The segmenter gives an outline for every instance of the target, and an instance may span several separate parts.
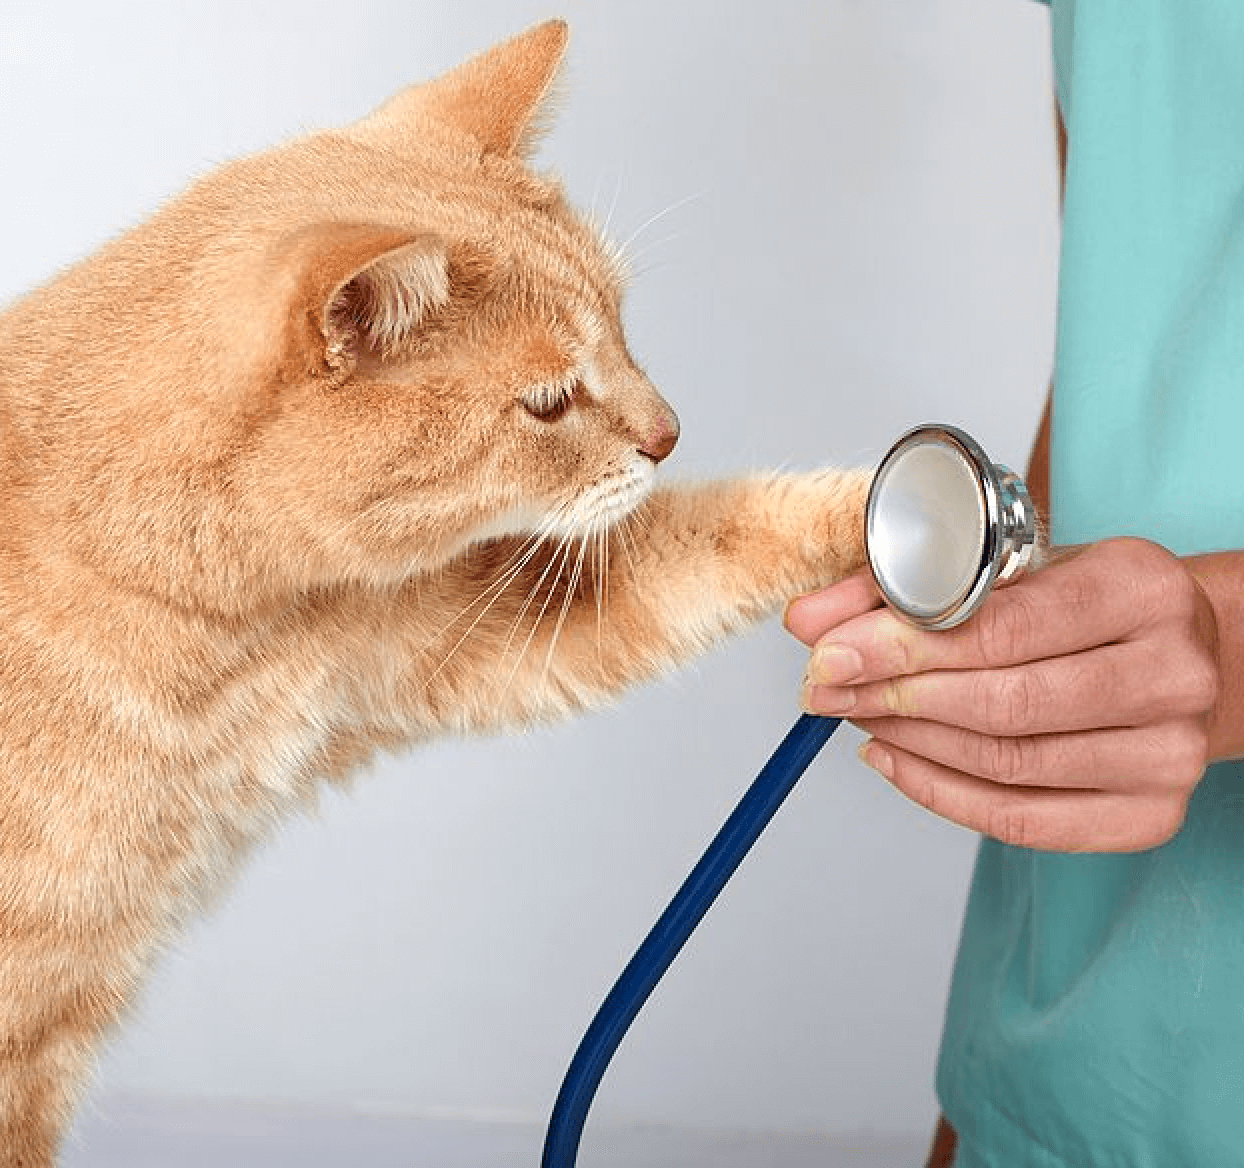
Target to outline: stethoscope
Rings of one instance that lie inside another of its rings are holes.
[[[962,623],[981,607],[995,583],[1014,577],[1030,563],[1037,540],[1034,509],[1024,482],[1006,467],[993,463],[970,436],[951,425],[923,425],[908,432],[889,449],[875,473],[867,500],[865,535],[869,566],[885,603],[903,618],[925,629],[944,630]],[[543,1150],[542,1168],[573,1168],[586,1116],[611,1058],[656,985],[820,749],[841,723],[841,719],[802,715],[787,734],[624,969],[586,1031],[564,1079],[552,1113]]]

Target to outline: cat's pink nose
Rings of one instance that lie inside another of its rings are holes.
[[[671,453],[677,442],[679,435],[679,425],[676,418],[672,415],[654,424],[644,435],[638,445],[639,451],[659,463]]]

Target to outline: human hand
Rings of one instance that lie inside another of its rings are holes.
[[[1209,723],[1220,689],[1217,625],[1211,603],[1182,561],[1156,544],[1136,539],[1112,539],[1067,552],[1050,565],[994,592],[973,619],[950,631],[930,632],[913,627],[880,606],[880,596],[867,572],[792,602],[784,618],[791,632],[814,649],[805,682],[804,705],[812,713],[847,717],[871,735],[860,756],[910,798],[949,820],[1017,846],[1056,851],[1134,851],[1163,844],[1180,829],[1191,796],[1209,760]]]

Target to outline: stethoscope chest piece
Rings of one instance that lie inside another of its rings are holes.
[[[995,582],[1011,578],[1029,565],[1036,543],[1036,522],[1032,502],[1023,480],[1007,467],[993,463],[971,436],[950,425],[925,425],[909,431],[892,446],[879,465],[868,496],[866,516],[866,547],[872,573],[887,604],[910,622],[927,629],[948,629],[966,620],[981,606]]]

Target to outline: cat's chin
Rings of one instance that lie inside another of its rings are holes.
[[[501,538],[532,535],[544,526],[548,519],[548,508],[530,504],[516,506],[494,516],[472,531],[465,542],[470,545],[487,543]]]
[[[518,505],[496,515],[472,531],[464,542],[470,547],[509,537],[562,540],[593,538],[598,536],[633,513],[651,492],[655,478],[655,463],[649,458],[638,455],[621,470],[604,476],[572,497],[559,503]]]
[[[655,463],[645,456],[636,455],[624,468],[593,483],[571,500],[550,512],[545,526],[548,536],[556,538],[587,538],[597,535],[622,521],[636,510],[651,492],[655,478]]]

